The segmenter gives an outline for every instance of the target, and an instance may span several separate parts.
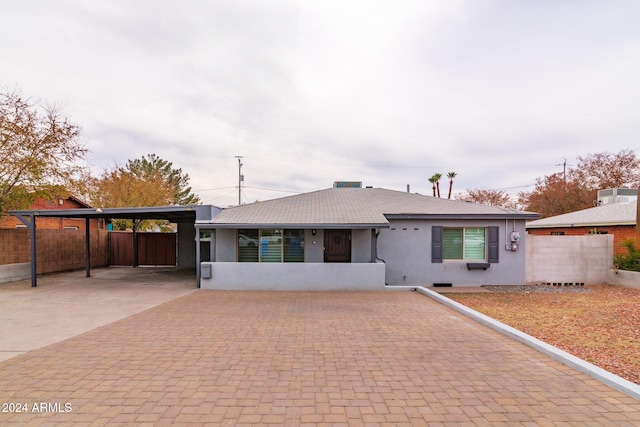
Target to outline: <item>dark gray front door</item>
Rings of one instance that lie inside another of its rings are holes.
[[[325,250],[324,255],[324,262],[332,262],[336,263],[340,262],[347,263],[351,262],[351,247],[350,230],[325,230],[324,243]]]

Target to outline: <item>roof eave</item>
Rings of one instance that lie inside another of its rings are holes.
[[[528,229],[534,229],[557,228],[572,228],[585,227],[624,226],[635,226],[637,222],[590,222],[588,223],[571,223],[549,224],[538,225],[534,224],[527,224],[526,227]]]
[[[476,214],[464,213],[458,214],[385,214],[386,219],[415,219],[438,220],[448,220],[452,219],[461,220],[482,220],[491,219],[493,220],[498,219],[500,220],[507,219],[530,220],[539,219],[541,214],[531,213],[519,213],[499,213],[491,214],[487,213],[483,214]]]
[[[383,228],[388,228],[390,223],[304,223],[223,223],[199,222],[194,225],[199,229],[240,229],[244,228],[257,229],[360,229]]]

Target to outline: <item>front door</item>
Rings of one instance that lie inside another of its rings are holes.
[[[324,241],[325,252],[324,253],[324,262],[332,263],[336,263],[340,262],[347,263],[351,262],[351,241],[350,230],[325,230]]]

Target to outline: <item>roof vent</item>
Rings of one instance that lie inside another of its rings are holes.
[[[362,182],[354,181],[335,181],[333,184],[333,188],[362,188]]]

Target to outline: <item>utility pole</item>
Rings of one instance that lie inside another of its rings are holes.
[[[566,171],[567,163],[566,158],[563,158],[564,162],[562,164],[558,164],[555,166],[563,166],[563,180],[566,185]]]
[[[244,180],[244,177],[241,172],[241,169],[243,165],[241,160],[244,156],[236,156],[234,157],[238,159],[238,205],[241,205],[241,184]]]

